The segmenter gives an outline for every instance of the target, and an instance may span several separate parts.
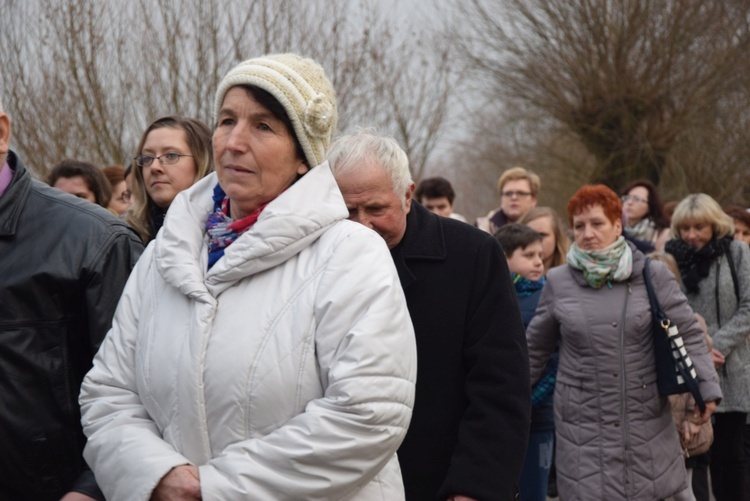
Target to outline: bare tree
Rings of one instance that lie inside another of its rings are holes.
[[[42,176],[49,166],[68,156],[103,164],[127,162],[143,129],[150,120],[166,114],[181,114],[212,122],[214,90],[223,74],[239,61],[266,53],[292,51],[315,59],[325,67],[337,91],[341,131],[357,125],[373,125],[392,132],[405,147],[419,176],[443,130],[453,80],[448,70],[446,48],[434,52],[426,33],[415,31],[399,38],[395,21],[374,1],[306,0],[139,0],[135,2],[109,2],[105,0],[6,0],[0,16],[0,67],[4,70],[0,90],[14,123],[14,148],[22,154],[30,168]]]
[[[746,23],[750,16],[750,4],[717,0],[615,0],[587,1],[509,0],[502,2],[471,0],[458,5],[458,15],[473,28],[453,31],[452,38],[460,47],[461,54],[488,97],[520,102],[552,119],[561,130],[570,133],[594,156],[596,164],[588,180],[604,182],[616,188],[635,177],[646,177],[658,182],[667,174],[671,180],[681,172],[709,169],[717,165],[698,165],[698,161],[681,155],[680,148],[688,144],[699,145],[713,141],[727,145],[732,138],[716,136],[733,110],[727,106],[727,98],[734,93],[746,93],[741,84],[749,77],[746,54],[750,40]],[[733,172],[745,171],[744,164],[723,164]],[[550,129],[543,128],[540,137],[545,137]]]

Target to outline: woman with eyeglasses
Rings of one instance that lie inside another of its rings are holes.
[[[177,116],[166,116],[153,121],[144,132],[138,145],[137,154],[132,163],[132,204],[125,217],[127,223],[138,232],[145,246],[151,241],[162,226],[167,211],[176,195],[213,171],[213,165],[210,149],[211,131],[205,124],[196,119]]]
[[[107,208],[114,214],[121,217],[131,205],[131,197],[125,179],[125,175],[126,171],[124,167],[120,165],[111,165],[101,169],[109,183],[112,189],[112,195],[107,206]]]
[[[669,222],[664,212],[662,202],[657,187],[651,182],[645,179],[639,179],[630,183],[621,191],[624,215],[628,218],[625,222],[624,233],[632,239],[637,241],[636,244],[643,242],[656,251],[663,251],[665,243],[669,238]]]

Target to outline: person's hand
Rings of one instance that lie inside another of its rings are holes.
[[[715,412],[716,408],[716,401],[710,401],[705,403],[706,407],[705,412],[701,413],[699,408],[696,405],[693,415],[694,417],[691,421],[696,424],[700,425],[704,424],[709,421],[711,415]]]
[[[446,500],[449,501],[478,501],[477,499],[466,496],[460,495],[453,495],[455,496],[451,496]]]
[[[718,350],[714,349],[712,349],[710,353],[711,357],[716,369],[718,370],[725,362],[725,357]]]
[[[687,419],[682,422],[682,427],[681,442],[683,447],[687,446],[696,434],[700,433],[701,425],[688,419]]]
[[[96,499],[82,493],[78,492],[69,492],[63,496],[60,501],[96,501]]]
[[[190,465],[182,465],[174,468],[167,473],[160,481],[152,493],[151,501],[176,501],[201,500],[201,494],[198,467]]]

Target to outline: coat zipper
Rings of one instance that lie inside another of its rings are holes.
[[[625,354],[625,324],[630,295],[632,294],[631,284],[628,280],[620,326],[620,365],[621,387],[621,426],[623,439],[624,455],[624,467],[627,476],[630,470],[628,458],[629,442],[627,408],[627,394],[626,383],[625,362],[624,358]],[[626,483],[625,488],[627,493],[629,486],[626,478]]]

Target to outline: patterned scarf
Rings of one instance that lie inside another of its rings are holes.
[[[209,236],[209,245],[208,252],[209,256],[208,267],[209,269],[224,255],[225,249],[254,224],[267,204],[264,204],[247,216],[239,220],[232,219],[229,215],[230,212],[229,207],[230,201],[218,183],[214,189],[213,199],[214,203],[214,212],[210,214],[206,222],[206,229]]]
[[[605,284],[611,288],[611,281],[620,282],[629,278],[632,272],[633,260],[632,251],[624,238],[620,235],[615,242],[606,248],[595,251],[584,251],[574,242],[567,253],[567,261],[569,265],[578,270],[582,270],[585,279],[593,288],[600,288]]]
[[[687,244],[680,239],[671,240],[666,243],[665,250],[667,253],[672,254],[677,262],[685,287],[688,292],[695,293],[699,292],[699,282],[709,274],[712,263],[719,257],[723,255],[729,255],[730,245],[732,241],[732,237],[724,237],[719,239],[714,238],[703,247],[698,249]]]
[[[652,242],[658,232],[655,223],[649,218],[644,218],[632,227],[626,227],[624,230],[628,235],[634,239],[648,242]]]
[[[546,278],[544,277],[535,282],[529,280],[518,274],[511,273],[511,278],[518,297],[524,297],[532,295],[543,287],[546,282]]]

